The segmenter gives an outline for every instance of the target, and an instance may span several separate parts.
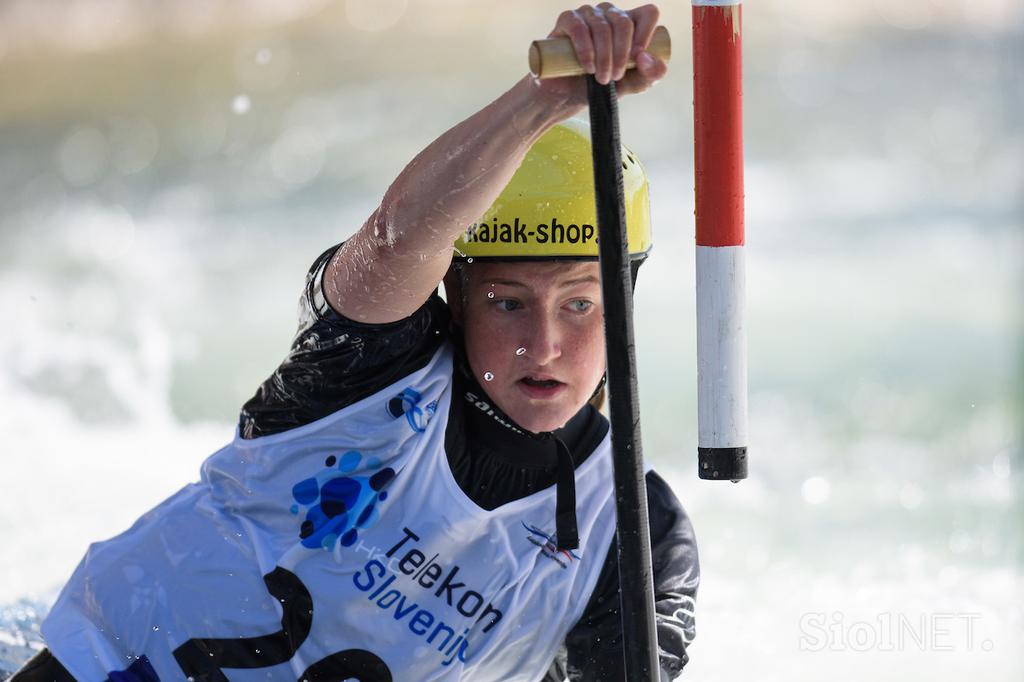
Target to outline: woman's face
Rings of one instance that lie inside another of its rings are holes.
[[[463,327],[469,364],[476,378],[493,401],[518,424],[533,432],[549,431],[563,426],[591,397],[606,369],[599,267],[598,262],[478,263],[468,266],[461,281],[462,295],[447,287],[455,318]]]

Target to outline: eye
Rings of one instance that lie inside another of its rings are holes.
[[[576,299],[569,303],[570,308],[573,312],[582,313],[588,312],[593,308],[594,304],[593,302],[585,299]]]
[[[501,311],[508,312],[521,308],[521,304],[517,301],[513,299],[495,299],[491,302]]]

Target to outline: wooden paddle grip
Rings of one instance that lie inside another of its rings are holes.
[[[542,79],[581,75],[586,73],[578,60],[570,39],[565,36],[534,41],[531,45],[529,53],[529,66],[531,74],[537,78]],[[647,51],[664,62],[671,58],[671,39],[666,27],[658,26],[654,32]],[[629,70],[635,67],[635,62],[631,59],[628,63]]]

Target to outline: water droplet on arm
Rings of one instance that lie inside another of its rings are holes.
[[[494,292],[488,292],[487,295],[488,298],[493,299],[495,296]]]
[[[492,381],[494,378],[494,374],[488,371],[484,373],[483,377],[485,381]]]
[[[520,356],[524,355],[526,351],[525,347],[519,347],[515,352],[515,356]]]

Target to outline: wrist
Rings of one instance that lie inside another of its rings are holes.
[[[537,138],[552,126],[579,113],[585,107],[574,101],[570,95],[557,92],[553,93],[542,87],[540,81],[527,74],[513,86],[509,93],[512,97],[510,104],[514,111],[513,118],[514,125],[530,137]]]

